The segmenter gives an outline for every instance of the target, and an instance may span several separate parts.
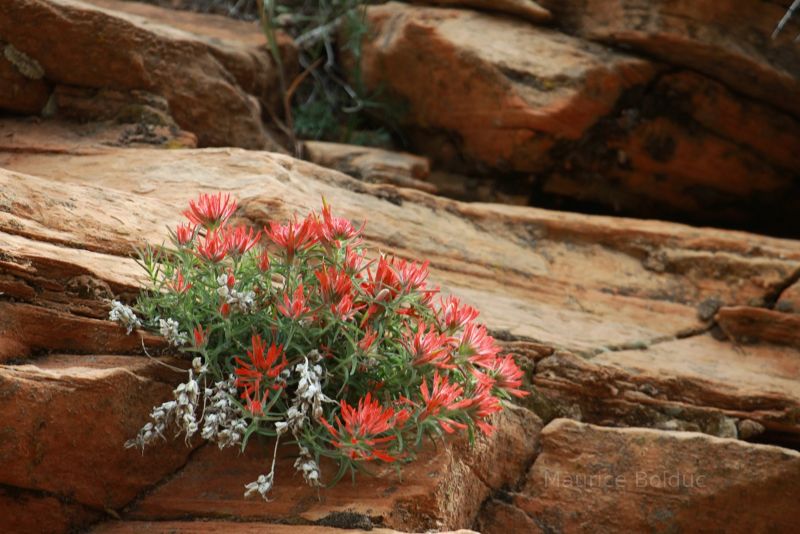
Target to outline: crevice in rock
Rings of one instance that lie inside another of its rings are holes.
[[[800,282],[800,266],[794,272],[783,281],[777,285],[763,297],[764,307],[770,309],[775,309],[778,301],[784,292],[796,283]]]
[[[129,518],[128,515],[132,510],[150,494],[176,477],[189,465],[192,460],[202,448],[211,445],[207,442],[203,442],[198,445],[187,455],[186,460],[171,473],[167,475],[154,484],[140,491],[138,495],[125,505],[121,507],[117,512],[118,518],[125,519],[140,519],[138,518]],[[169,520],[166,518],[147,518],[148,521]],[[144,454],[151,453],[155,453],[156,451],[145,449]],[[172,519],[182,519],[181,517],[171,518]]]

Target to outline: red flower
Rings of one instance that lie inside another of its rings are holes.
[[[491,414],[501,411],[502,409],[499,399],[491,394],[491,389],[487,387],[479,387],[476,392],[472,395],[470,408],[474,411],[476,425],[481,429],[484,434],[491,435],[494,429],[485,419],[491,416]]]
[[[440,306],[437,315],[439,325],[441,330],[453,333],[457,331],[478,317],[479,313],[476,309],[468,305],[462,304],[459,299],[453,296],[450,296],[445,299],[440,299]]]
[[[229,253],[236,254],[240,256],[244,254],[255,246],[258,242],[261,236],[261,231],[254,232],[252,228],[248,228],[243,226],[239,226],[234,229],[230,229],[225,232],[225,239]]]
[[[366,354],[369,354],[370,350],[375,342],[378,334],[368,326],[366,330],[365,330],[363,338],[357,343],[358,348]]]
[[[168,283],[168,285],[171,289],[177,293],[183,293],[187,291],[193,286],[190,282],[186,281],[181,271],[178,271],[175,280],[172,282]]]
[[[331,311],[335,317],[341,320],[348,320],[352,318],[356,312],[365,307],[365,305],[354,306],[352,296],[348,294],[343,297],[335,304],[330,304]]]
[[[190,201],[190,208],[182,213],[193,223],[204,226],[207,229],[212,230],[225,223],[235,211],[237,206],[236,200],[230,200],[230,194],[223,195],[221,192],[214,195],[205,194],[201,194],[197,201]]]
[[[491,368],[494,364],[500,349],[496,344],[493,337],[489,336],[484,326],[474,323],[467,323],[460,338],[457,353],[461,356],[467,357],[468,360],[475,365]]]
[[[338,240],[351,240],[360,235],[363,230],[364,224],[360,229],[356,230],[349,220],[338,217],[334,217],[331,213],[330,207],[323,199],[322,220],[317,220],[315,226],[315,231],[318,239],[322,244],[327,245],[334,243],[338,244]],[[354,245],[359,244],[356,241]]]
[[[348,295],[352,289],[353,285],[349,276],[343,272],[336,270],[333,266],[326,269],[320,269],[314,273],[319,283],[320,294],[325,301],[331,303],[338,301]]]
[[[201,326],[199,325],[193,329],[193,335],[195,347],[201,347],[205,345],[208,334],[208,330],[203,330]]]
[[[426,260],[423,264],[418,264],[414,262],[410,262],[401,259],[393,258],[392,263],[401,286],[407,292],[424,289],[426,284],[426,280],[429,275],[428,267],[430,262]]]
[[[177,242],[181,245],[186,245],[192,241],[194,237],[195,231],[198,225],[194,224],[181,223],[183,224],[179,224],[176,230],[176,236]]]
[[[306,303],[304,292],[303,284],[299,283],[290,300],[288,293],[283,296],[284,303],[277,306],[278,310],[285,316],[292,319],[297,320],[310,310]]]
[[[220,306],[219,310],[220,314],[224,317],[228,316],[230,312],[230,305],[226,302]]]
[[[310,217],[305,219],[299,224],[296,219],[284,225],[272,222],[269,227],[264,229],[265,234],[276,244],[285,249],[287,258],[287,261],[291,261],[297,251],[305,250],[313,245],[317,242],[313,219]]]
[[[398,417],[403,421],[407,420],[407,415],[398,413],[392,408],[383,409],[379,401],[372,399],[370,392],[359,401],[357,408],[352,407],[344,400],[340,401],[341,413],[336,418],[337,428],[333,427],[325,418],[321,418],[322,423],[334,438],[332,442],[333,446],[343,451],[353,460],[364,460],[369,461],[378,459],[388,462],[392,462],[396,460],[382,445],[396,439],[395,435],[380,436],[394,429],[398,422]]]
[[[343,269],[347,274],[361,278],[361,272],[364,268],[367,262],[366,259],[362,253],[357,253],[349,245],[345,248],[345,252],[343,262]]]
[[[445,369],[451,369],[456,367],[451,362],[452,358],[450,345],[451,339],[445,334],[437,333],[432,324],[428,329],[423,323],[419,323],[416,334],[412,334],[409,328],[404,339],[404,344],[411,355],[413,365],[419,366],[428,364]]]
[[[507,355],[504,357],[496,357],[491,366],[487,367],[489,375],[488,380],[477,375],[487,376],[485,374],[473,369],[473,374],[478,378],[479,382],[505,390],[509,394],[520,398],[529,395],[529,392],[519,389],[522,384],[522,379],[524,372],[516,363],[512,355]]]
[[[263,249],[260,254],[258,264],[259,268],[262,272],[266,272],[270,267],[270,260],[269,255],[267,249]]]
[[[468,425],[456,421],[448,417],[441,417],[440,414],[443,410],[447,412],[460,410],[473,404],[471,399],[459,399],[463,393],[463,388],[457,384],[449,384],[447,377],[440,377],[437,370],[433,376],[432,390],[429,391],[427,383],[424,379],[420,387],[421,394],[426,407],[419,418],[424,419],[430,416],[437,418],[440,426],[446,433],[452,433],[457,429],[465,429]]]
[[[226,256],[228,251],[227,244],[225,239],[218,230],[212,230],[207,232],[202,241],[197,244],[197,255],[202,258],[215,263],[222,261]]]
[[[282,345],[272,344],[267,351],[267,345],[259,335],[253,335],[251,339],[252,349],[247,351],[248,362],[236,357],[235,360],[239,367],[235,368],[236,379],[235,386],[243,388],[240,398],[248,400],[248,409],[253,413],[260,412],[267,396],[267,389],[277,390],[282,386],[276,380],[288,363]],[[268,388],[262,393],[262,384],[267,384]],[[280,356],[281,361],[277,362]]]

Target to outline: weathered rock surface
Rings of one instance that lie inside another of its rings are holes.
[[[536,23],[547,22],[552,19],[551,13],[536,2],[532,0],[414,0],[416,3],[438,5],[452,7],[457,7],[459,6],[503,13],[524,18]]]
[[[42,78],[42,73],[37,70],[35,65],[29,65],[14,47],[0,42],[0,108],[27,114],[39,114],[45,106],[49,97],[49,89],[47,84]]]
[[[417,461],[403,468],[399,478],[393,466],[372,466],[377,477],[358,476],[354,486],[346,479],[332,491],[317,492],[296,479],[293,451],[279,452],[275,486],[270,503],[259,499],[242,499],[243,487],[271,462],[272,444],[254,442],[243,455],[234,450],[221,452],[212,446],[205,447],[195,455],[185,469],[136,504],[129,512],[130,518],[152,520],[183,516],[200,517],[224,517],[266,521],[362,528],[372,525],[389,527],[406,532],[422,532],[430,529],[445,530],[471,526],[482,501],[494,490],[516,483],[520,475],[533,459],[541,423],[535,415],[523,408],[514,408],[502,414],[495,422],[496,430],[492,437],[480,437],[471,451],[466,444],[430,447]],[[337,468],[323,461],[321,468],[324,476]]]
[[[550,162],[548,154],[558,139],[579,140],[600,117],[609,114],[624,91],[635,85],[644,84],[654,76],[656,70],[649,61],[635,58],[567,36],[557,31],[533,26],[524,22],[468,11],[410,6],[392,2],[369,8],[368,19],[374,31],[365,38],[361,64],[365,83],[374,89],[383,84],[385,89],[409,106],[405,124],[425,129],[449,131],[461,137],[457,149],[469,164],[512,171],[534,171],[544,169]]]
[[[142,455],[140,451],[122,448],[125,441],[135,435],[152,407],[170,397],[176,373],[145,357],[107,356],[66,356],[52,355],[21,366],[0,365],[0,437],[0,462],[3,466],[0,481],[4,488],[16,488],[22,493],[15,496],[7,491],[0,495],[0,507],[31,506],[31,511],[40,509],[41,513],[24,519],[24,525],[37,525],[36,531],[66,530],[77,527],[100,512],[121,508],[143,490],[173,471],[185,461],[191,449],[182,443],[171,443],[160,448],[159,454]],[[16,513],[2,519],[22,522]],[[30,498],[25,497],[26,492],[34,492]]]
[[[305,525],[301,527],[294,525],[264,524],[256,522],[226,521],[115,521],[101,524],[90,531],[94,534],[136,534],[140,533],[155,534],[164,534],[168,533],[183,534],[259,534],[266,532],[273,534],[295,534],[302,528],[303,534],[342,534],[342,529],[334,527]],[[399,531],[381,528],[374,528],[369,530],[355,529],[347,529],[347,532],[382,534],[394,534]],[[467,534],[473,531],[462,531],[464,530],[449,534]]]
[[[775,308],[780,311],[785,312],[789,312],[800,313],[800,281],[796,281],[783,291],[780,295],[776,303]]]
[[[391,3],[370,8],[368,18],[376,32],[365,37],[362,68],[367,85],[382,88],[409,109],[404,119],[416,150],[431,156],[437,166],[455,172],[494,175],[505,172],[508,180],[525,181],[524,174],[535,173],[529,192],[531,202],[566,200],[642,216],[679,217],[696,222],[735,225],[793,234],[795,212],[800,208],[800,120],[757,95],[744,96],[738,86],[717,82],[714,70],[678,61],[665,65],[603,45],[510,19],[461,10],[428,8]],[[576,12],[593,9],[604,17],[603,5],[626,2],[598,2],[592,7],[573,7]],[[683,2],[681,11],[702,11],[707,3]],[[782,76],[789,81],[800,75],[800,69]],[[650,9],[630,7],[630,17]],[[742,68],[726,70],[741,80]],[[660,42],[658,49],[681,50]]]
[[[542,4],[552,11],[560,26],[587,38],[643,53],[674,65],[687,67],[722,81],[732,88],[800,116],[800,103],[796,97],[800,90],[800,47],[791,32],[785,32],[774,40],[770,38],[777,23],[783,16],[790,2],[764,2],[757,0],[541,0]]]
[[[694,433],[668,432],[645,429],[608,429],[561,419],[553,422],[542,431],[542,451],[528,474],[527,483],[511,498],[515,511],[504,510],[506,514],[523,512],[531,519],[529,532],[660,532],[678,530],[697,532],[716,532],[721,529],[732,529],[737,532],[790,532],[800,519],[797,498],[800,493],[800,452],[770,446],[756,445]],[[501,528],[488,528],[487,533],[502,532]],[[500,513],[496,506],[492,513]]]
[[[563,414],[605,424],[691,430],[789,444],[800,443],[800,399],[798,347],[791,344],[792,332],[778,329],[748,345],[714,337],[725,329],[714,320],[730,308],[759,309],[785,316],[771,307],[800,270],[800,244],[794,241],[666,223],[580,215],[519,207],[461,203],[383,184],[370,184],[287,156],[234,149],[185,150],[119,149],[98,146],[56,149],[59,142],[36,139],[0,156],[0,289],[10,325],[0,335],[12,358],[27,365],[2,367],[12,374],[48,375],[48,358],[23,360],[28,352],[69,351],[70,366],[76,367],[99,342],[91,328],[106,332],[105,343],[124,342],[124,331],[103,320],[108,293],[132,296],[143,282],[130,250],[142,242],[160,243],[179,217],[178,208],[200,192],[230,190],[240,201],[237,219],[258,226],[314,207],[311,199],[325,198],[345,217],[368,220],[365,237],[369,244],[404,257],[430,259],[434,281],[481,309],[487,325],[528,365],[538,392],[529,404],[547,418]],[[200,450],[180,473],[139,502],[126,518],[170,520],[183,514],[219,520],[235,515],[263,522],[284,521],[288,516],[308,524],[338,511],[357,510],[385,526],[407,531],[406,525],[472,526],[454,523],[463,510],[476,512],[492,488],[517,489],[516,478],[536,452],[536,424],[516,424],[499,434],[494,446],[479,450],[479,461],[464,464],[465,452],[447,447],[421,466],[421,476],[407,472],[402,486],[387,478],[358,480],[372,489],[344,486],[316,501],[282,464],[278,489],[291,497],[267,503],[241,500],[243,486],[264,464],[258,456],[231,459],[209,448]],[[107,500],[118,510],[148,482],[142,479],[155,470],[143,467],[135,475],[101,485],[16,473],[8,488],[39,488],[24,499],[57,499],[39,504],[53,512],[52,525],[84,524]],[[103,369],[121,383],[111,399],[131,398],[147,383],[159,400],[142,394],[107,444],[110,464],[127,454],[118,444],[133,434],[151,407],[169,395],[169,384],[151,377],[142,357],[120,356]],[[89,380],[89,394],[62,407],[92,406],[108,382]],[[167,472],[181,466],[181,455],[169,462],[159,448],[137,461],[164,463]],[[23,311],[42,317],[58,316],[72,321],[54,330],[46,320],[19,322]],[[120,424],[114,400],[98,415],[105,424]],[[207,492],[196,491],[210,473],[218,473],[219,484]],[[2,502],[6,508],[20,509],[18,494]],[[494,506],[494,517],[518,513],[505,507]],[[124,361],[135,366],[131,373],[113,371]],[[109,346],[108,352],[134,352],[134,347]],[[73,501],[58,500],[71,492],[82,497]],[[37,390],[34,381],[14,394]],[[70,424],[76,416],[66,413],[59,424]],[[46,403],[35,406],[45,414],[53,407]],[[179,442],[175,453],[189,453]],[[426,477],[435,468],[441,477]]]
[[[231,145],[252,148],[276,147],[262,125],[262,106],[277,104],[277,75],[257,26],[209,15],[186,13],[179,16],[152,6],[137,6],[127,2],[106,0],[89,3],[73,0],[9,0],[0,7],[0,35],[26,58],[40,66],[45,81],[52,85],[115,91],[123,96],[128,93],[144,91],[162,97],[168,105],[168,113],[180,127],[196,134],[201,145]],[[35,106],[12,103],[11,111],[29,112]],[[127,114],[135,114],[137,99],[132,96]],[[166,25],[174,19],[177,25]]]
[[[408,187],[432,193],[436,192],[435,186],[424,181],[430,173],[430,163],[427,158],[406,153],[376,148],[336,143],[316,141],[304,141],[303,146],[303,154],[305,159],[322,166],[334,169],[354,177],[373,183],[388,183],[402,187]]]

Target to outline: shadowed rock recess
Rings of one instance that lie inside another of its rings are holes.
[[[405,103],[410,154],[306,140],[304,162],[284,154],[270,132],[281,101],[277,71],[256,24],[114,0],[0,0],[0,145],[0,532],[192,533],[197,534],[476,531],[488,534],[598,532],[793,532],[800,516],[800,241],[666,222],[435,197],[465,175],[513,181],[525,203],[543,198],[618,209],[624,213],[671,216],[800,234],[800,118],[799,47],[791,31],[772,42],[767,36],[790,2],[591,0],[430,0],[369,6],[362,63],[365,84]],[[432,282],[481,310],[487,328],[522,365],[532,394],[496,417],[493,436],[431,445],[401,475],[388,467],[317,493],[296,476],[289,450],[278,452],[277,483],[270,502],[242,497],[244,485],[269,462],[270,443],[256,443],[244,454],[172,439],[142,452],[123,447],[183,377],[166,366],[186,366],[157,335],[131,334],[107,319],[110,299],[133,300],[146,283],[134,248],[164,242],[190,198],[222,190],[240,200],[234,219],[256,227],[319,207],[324,197],[341,216],[366,223],[366,245],[410,260],[430,259]],[[289,39],[279,38],[290,78],[300,72]]]

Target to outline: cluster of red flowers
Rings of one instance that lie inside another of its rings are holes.
[[[450,434],[473,425],[490,434],[490,416],[502,409],[502,400],[527,395],[522,388],[523,374],[511,355],[504,355],[485,327],[477,323],[478,311],[453,296],[435,299],[438,289],[428,286],[429,265],[381,255],[370,262],[361,247],[363,230],[344,218],[335,217],[326,203],[319,212],[281,224],[274,222],[258,232],[244,226],[230,227],[228,223],[237,206],[229,195],[203,195],[184,212],[189,221],[175,230],[175,243],[213,274],[205,290],[222,314],[208,314],[201,324],[193,324],[194,349],[207,357],[218,352],[207,350],[214,331],[212,321],[240,321],[242,328],[225,327],[226,337],[233,331],[247,332],[249,343],[228,360],[241,401],[249,413],[256,419],[267,411],[297,409],[301,391],[304,398],[343,395],[337,404],[325,403],[324,414],[315,421],[328,432],[328,445],[351,461],[380,460],[390,462],[404,455],[399,436],[416,432],[421,426]],[[199,290],[198,278],[177,269],[167,286],[177,295]],[[320,355],[320,373],[296,376],[312,352]],[[232,313],[238,299],[255,299],[252,307],[241,306],[241,318]],[[219,361],[213,366],[225,372],[225,365]],[[361,380],[353,374],[361,372],[370,378]],[[252,250],[263,240],[263,250]],[[315,446],[301,441],[303,447]]]

